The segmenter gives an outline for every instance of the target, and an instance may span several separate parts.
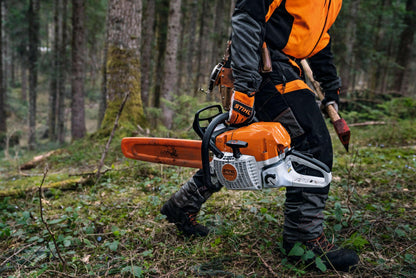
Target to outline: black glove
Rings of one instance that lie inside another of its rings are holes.
[[[321,109],[326,115],[326,107],[330,105],[334,105],[333,106],[338,113],[339,97],[339,89],[337,90],[333,90],[325,92],[325,96],[321,103]]]

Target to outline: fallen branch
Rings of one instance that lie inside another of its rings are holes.
[[[80,178],[76,178],[68,179],[51,183],[48,184],[43,187],[45,189],[58,188],[62,190],[69,189],[71,189],[79,185],[83,185],[92,182],[92,178],[90,177],[85,178],[81,177]],[[36,191],[38,187],[28,187],[30,188],[20,189],[4,190],[0,190],[0,197],[8,197],[17,196],[25,194],[30,194]]]
[[[44,219],[43,215],[42,196],[42,187],[44,183],[48,170],[48,166],[46,166],[44,170],[44,173],[42,181],[39,187],[39,196],[40,212],[41,220],[42,222],[45,226],[49,234],[52,238],[55,248],[59,258],[63,265],[63,271],[66,272],[66,262],[61,256],[59,247],[57,243],[54,235],[50,229],[48,224],[47,223]]]
[[[384,125],[387,123],[383,121],[366,121],[368,122],[356,123],[351,124],[348,126],[352,126],[354,127],[361,126],[378,125]]]
[[[116,128],[117,128],[119,119],[126,102],[129,96],[130,92],[126,92],[125,96],[117,114],[113,128],[108,141],[107,142],[106,146],[101,158],[100,163],[97,170],[96,177],[96,183],[97,183],[101,176],[101,168],[103,167],[105,158],[112,140],[114,136]]]
[[[42,162],[47,158],[54,154],[57,151],[51,151],[45,154],[34,157],[32,160],[20,166],[20,170],[29,170],[36,167],[38,165]]]

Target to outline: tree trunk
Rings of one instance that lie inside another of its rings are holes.
[[[164,76],[162,90],[162,95],[165,101],[170,102],[173,100],[173,96],[177,93],[177,80],[178,82],[177,68],[178,39],[180,34],[181,4],[181,0],[172,0],[170,1],[168,29],[167,36],[167,43],[165,59],[164,72]],[[169,107],[169,103],[162,103],[162,116],[164,125],[169,129],[173,128],[172,127],[173,119],[173,111],[171,107]]]
[[[58,138],[59,143],[62,144],[65,142],[65,86],[68,64],[68,60],[66,57],[66,47],[68,42],[67,35],[67,25],[68,15],[67,10],[68,4],[68,0],[59,0],[59,4],[62,16],[59,23],[60,27],[60,33],[59,52],[58,59],[59,57],[58,66],[58,98],[57,102],[58,107],[57,110],[56,131]]]
[[[361,0],[352,0],[350,3],[350,7],[348,12],[348,16],[347,25],[344,34],[345,34],[344,38],[345,52],[343,56],[343,65],[339,68],[340,76],[342,80],[342,93],[348,94],[350,90],[354,90],[355,85],[353,81],[354,70],[355,66],[355,57],[353,51],[355,45],[356,37],[356,21],[354,20],[357,16],[360,3]]]
[[[2,67],[3,73],[2,77],[3,79],[3,83],[4,89],[8,87],[8,82],[10,81],[8,80],[12,78],[11,64],[12,58],[11,52],[12,53],[9,45],[9,41],[7,32],[5,32],[5,28],[3,23],[2,26],[2,51],[3,59],[2,63],[3,69]],[[1,1],[2,9],[2,18],[3,22],[7,22],[8,20],[7,15],[8,15],[6,3],[3,1]],[[7,94],[6,96],[5,103],[7,103]]]
[[[236,4],[236,0],[231,0],[230,7],[230,22],[231,22],[231,18],[234,12]],[[228,25],[227,34],[230,35],[231,33],[231,23],[229,23]]]
[[[113,127],[116,117],[125,94],[129,93],[129,98],[119,119],[119,126],[125,130],[132,132],[137,130],[137,124],[144,126],[145,122],[140,93],[140,54],[141,30],[142,0],[133,1],[125,0],[110,0],[108,4],[108,33],[107,74],[107,107],[101,130],[110,131]]]
[[[27,67],[26,63],[21,63],[20,70],[21,68],[21,93],[20,98],[23,102],[27,102],[27,93],[28,87],[27,80],[28,82],[27,71]]]
[[[3,27],[2,8],[3,2],[4,1],[0,0],[0,138],[2,138],[1,134],[5,134],[7,133],[6,112],[6,108],[5,97],[6,93],[4,84],[3,83],[3,56],[2,52],[3,46],[2,40],[3,42],[3,34],[2,29],[3,31]],[[0,142],[1,146],[3,142]]]
[[[198,12],[199,0],[192,0],[191,8],[190,27],[189,34],[188,53],[186,61],[187,61],[187,80],[186,84],[187,84],[186,90],[190,90],[192,88],[188,85],[192,86],[191,81],[195,78],[195,74],[193,70],[194,68],[194,64],[196,60],[194,56],[196,47],[195,46],[196,37],[197,29],[196,31],[197,23],[197,16]]]
[[[62,144],[65,142],[65,95],[66,87],[65,87],[68,64],[68,60],[66,56],[67,36],[67,12],[68,0],[59,0],[60,9],[62,14],[60,22],[60,38],[59,49],[58,76],[58,84],[57,117],[57,134],[59,143]]]
[[[59,1],[54,1],[54,15],[53,19],[54,19],[53,25],[54,31],[52,51],[52,56],[50,78],[49,106],[48,129],[48,136],[51,141],[56,141],[57,137],[56,130],[56,122],[57,100],[57,95],[59,68],[58,69],[59,57],[59,33]]]
[[[161,0],[157,7],[158,7],[157,14],[157,57],[155,73],[155,81],[156,79],[155,85],[153,101],[153,106],[158,108],[160,107],[161,85],[160,81],[164,79],[163,73],[164,65],[164,60],[166,49],[167,29],[166,27],[168,23],[168,15],[169,9],[165,7],[169,7],[169,0]]]
[[[226,43],[225,38],[224,40],[225,34],[224,20],[225,12],[225,2],[222,0],[217,0],[216,2],[213,34],[212,47],[210,63],[213,66],[219,62],[222,57]],[[228,17],[228,12],[227,15]]]
[[[187,76],[185,72],[185,68],[186,62],[188,55],[188,51],[186,41],[187,43],[188,37],[190,24],[189,23],[189,18],[194,16],[189,14],[189,0],[181,0],[181,9],[182,13],[180,21],[180,30],[178,50],[177,57],[178,62],[177,69],[177,74],[178,78],[177,85],[177,94],[178,96],[182,95],[185,90],[184,89],[183,82],[187,83]]]
[[[405,93],[406,86],[405,82],[405,75],[408,71],[410,64],[412,60],[412,52],[414,43],[414,39],[416,22],[416,0],[407,0],[406,7],[406,14],[404,20],[405,28],[401,34],[400,41],[396,58],[396,62],[400,68],[396,72],[395,78],[394,85],[393,89],[400,93]]]
[[[71,88],[72,92],[71,115],[71,134],[73,140],[85,137],[86,131],[85,121],[84,92],[85,70],[86,37],[85,39],[85,0],[73,0],[72,3],[73,8],[72,11],[72,26],[73,30],[72,35],[72,59]]]
[[[103,57],[101,73],[102,78],[101,79],[101,87],[99,105],[97,124],[98,129],[100,129],[105,115],[105,113],[107,106],[107,68],[106,66],[108,54],[108,42],[109,22],[109,18],[108,20],[110,6],[108,5],[107,4],[106,25],[106,32],[104,46]]]
[[[155,0],[148,0],[147,5],[145,11],[143,14],[142,37],[143,35],[142,43],[141,60],[142,64],[141,69],[141,94],[142,98],[143,106],[146,107],[150,105],[150,92],[152,72],[151,67],[152,57],[152,53],[154,38],[155,8]]]
[[[193,89],[194,95],[195,97],[199,91],[200,85],[202,64],[204,44],[205,40],[205,16],[207,12],[208,8],[208,1],[202,1],[200,16],[199,27],[199,31],[198,44],[196,58],[196,67],[195,71],[196,75],[193,83],[194,87]]]
[[[38,56],[39,38],[39,20],[40,0],[30,0],[29,4],[28,19],[29,27],[28,25],[29,43],[28,63],[29,71],[29,128],[28,145],[30,150],[34,150],[36,145],[36,115],[37,85]]]

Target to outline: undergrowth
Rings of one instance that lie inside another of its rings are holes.
[[[120,138],[115,139],[105,163],[105,172],[99,181],[86,184],[74,182],[69,188],[47,187],[52,183],[63,181],[95,171],[106,141],[84,140],[64,148],[30,171],[19,171],[18,166],[31,158],[35,153],[17,155],[6,161],[2,156],[0,189],[5,192],[18,188],[26,188],[20,194],[0,197],[0,277],[297,277],[416,277],[416,206],[414,197],[416,190],[416,143],[414,120],[396,119],[386,124],[352,128],[350,152],[346,153],[329,125],[335,150],[333,180],[325,214],[326,236],[337,244],[355,250],[360,256],[359,266],[349,275],[329,269],[323,273],[318,261],[317,268],[309,269],[304,262],[291,263],[282,252],[281,243],[285,193],[284,189],[239,192],[222,189],[205,203],[198,219],[213,230],[206,238],[187,238],[178,233],[174,225],[168,223],[159,212],[162,205],[193,173],[193,169],[139,162],[124,158],[119,147]],[[40,200],[38,194],[46,165],[50,169],[45,178],[44,190]],[[43,216],[53,234],[49,233],[40,216],[40,201],[43,208]],[[302,255],[306,262],[309,255],[298,248],[295,253]],[[65,267],[58,257],[58,248],[65,262]],[[53,244],[52,235],[58,244]]]

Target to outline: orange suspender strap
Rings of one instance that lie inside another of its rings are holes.
[[[299,80],[295,80],[286,84],[284,91],[283,89],[283,85],[278,85],[276,86],[277,90],[281,93],[287,93],[295,90],[302,89],[310,89],[303,81]],[[282,1],[283,0],[275,0],[270,4],[268,12],[265,17],[265,21],[268,22],[268,21],[274,12],[280,5]],[[293,60],[289,58],[289,61],[291,65],[295,67],[299,70],[299,74],[302,75],[302,70],[297,63]],[[264,41],[263,46],[264,48],[266,44]]]
[[[278,6],[281,4],[282,0],[275,0],[270,4],[268,12],[265,17],[265,21],[268,22],[268,21]]]
[[[304,89],[311,90],[309,86],[302,80],[298,79],[291,81],[284,84],[280,84],[275,86],[278,91],[282,94],[290,93],[291,92]]]
[[[302,69],[295,61],[290,58],[289,57],[289,61],[292,66],[296,67],[299,71],[299,75],[302,76]]]

